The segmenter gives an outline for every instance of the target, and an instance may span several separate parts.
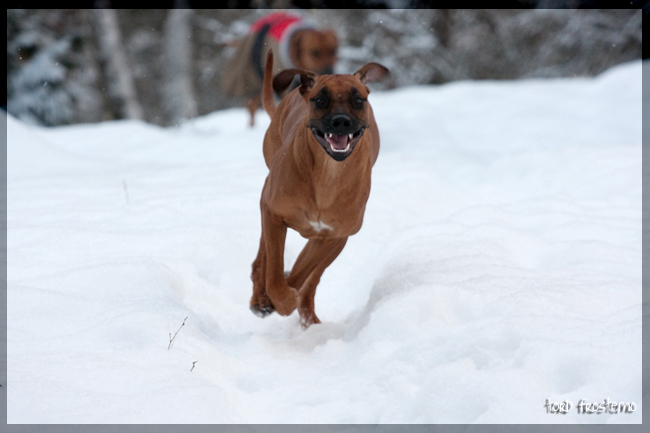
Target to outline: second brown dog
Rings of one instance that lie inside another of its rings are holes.
[[[294,11],[290,12],[275,12],[264,17],[253,23],[248,34],[237,43],[237,48],[223,70],[221,82],[223,92],[233,97],[244,97],[248,99],[247,106],[250,116],[250,126],[254,125],[255,113],[260,104],[263,76],[263,68],[267,51],[272,50],[280,55],[275,61],[275,73],[283,69],[294,68],[306,69],[321,74],[331,74],[337,59],[338,40],[333,30],[318,28],[314,22],[303,18]]]
[[[371,107],[367,100],[369,90],[365,84],[383,78],[389,71],[378,63],[368,63],[352,75],[321,75],[302,69],[291,69],[280,72],[273,81],[273,88],[278,92],[288,87],[295,75],[300,75],[301,85],[275,106],[271,84],[273,65],[273,53],[269,52],[266,62],[262,98],[263,106],[272,119],[264,139],[263,152],[269,172],[263,188],[261,199],[262,234],[258,254],[252,266],[253,293],[249,308],[261,318],[275,311],[282,315],[290,315],[297,307],[303,329],[319,321],[314,308],[314,298],[317,286],[324,271],[341,252],[349,236],[358,232],[361,227],[371,184],[371,170],[377,158],[380,146],[379,133]],[[287,228],[292,228],[309,240],[287,276],[284,271],[284,247]]]

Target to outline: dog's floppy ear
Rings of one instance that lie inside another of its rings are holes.
[[[318,75],[316,73],[302,69],[286,69],[277,74],[273,81],[273,87],[276,92],[279,93],[283,92],[292,82],[295,76],[296,75],[300,75],[301,84],[299,89],[300,93],[304,95],[306,93],[312,88]]]
[[[377,63],[372,62],[365,65],[354,74],[363,84],[380,80],[385,76],[389,74],[389,70],[383,66]]]

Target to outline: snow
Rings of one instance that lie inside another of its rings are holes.
[[[382,149],[373,173],[373,186],[363,226],[324,274],[316,294],[316,310],[323,323],[302,331],[297,316],[258,318],[247,309],[252,287],[249,276],[260,238],[259,196],[267,172],[260,147],[269,116],[259,114],[256,128],[248,128],[246,109],[225,110],[167,129],[132,120],[44,129],[7,117],[8,423],[585,423],[641,423],[641,61],[616,67],[595,78],[466,82],[372,92],[370,97],[382,135]],[[578,401],[601,402],[606,399],[637,405],[633,413],[578,414]],[[287,241],[286,264],[291,266],[305,241],[290,230]],[[574,404],[566,415],[547,413],[546,400]]]

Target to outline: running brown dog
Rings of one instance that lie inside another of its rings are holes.
[[[297,307],[303,329],[320,322],[314,310],[314,299],[316,288],[324,271],[341,252],[349,236],[358,232],[361,227],[371,182],[371,171],[379,152],[379,134],[372,109],[367,100],[369,90],[365,84],[383,78],[389,71],[378,63],[368,63],[352,75],[321,75],[302,69],[291,69],[280,72],[273,81],[273,88],[278,92],[288,87],[296,74],[300,76],[301,84],[281,101],[276,108],[272,86],[273,53],[269,52],[266,60],[262,96],[263,107],[272,119],[264,138],[263,153],[269,172],[261,196],[262,235],[258,254],[252,266],[253,294],[249,306],[256,315],[264,317],[274,311],[288,317]],[[309,240],[289,274],[284,274],[284,249],[287,226],[293,229]]]

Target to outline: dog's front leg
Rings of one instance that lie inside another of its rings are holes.
[[[270,298],[274,308],[281,315],[288,316],[296,309],[298,302],[298,292],[288,284],[284,273],[284,251],[287,227],[280,217],[272,213],[266,204],[262,204],[262,219],[264,243],[266,248],[266,270],[265,275],[266,287],[266,294]]]
[[[261,237],[259,250],[256,258],[252,265],[251,279],[253,283],[253,294],[250,303],[250,308],[253,313],[259,317],[263,318],[272,313],[274,310],[272,303],[266,293],[266,279],[265,275],[266,271],[266,248],[263,234]]]
[[[326,268],[333,262],[343,249],[347,241],[347,238],[323,239],[313,239],[309,241],[299,256],[291,272],[288,282],[300,288],[299,293],[300,300],[298,308],[300,316],[301,327],[306,328],[320,321],[315,313],[314,300],[316,289],[322,275]]]

